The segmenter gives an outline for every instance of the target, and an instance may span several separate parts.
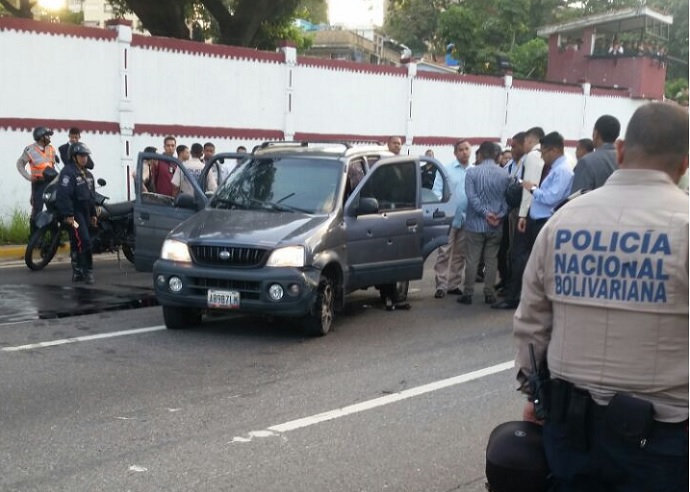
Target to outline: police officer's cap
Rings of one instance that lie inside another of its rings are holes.
[[[512,421],[501,424],[494,429],[490,435],[486,451],[486,475],[488,483],[488,489],[492,492],[546,492],[548,488],[548,477],[549,473],[543,445],[542,427],[535,423],[523,421]]]
[[[47,135],[47,136],[51,136],[53,135],[53,131],[43,126],[38,126],[40,127],[36,127],[33,131],[33,137],[35,141],[39,140],[43,137]]]

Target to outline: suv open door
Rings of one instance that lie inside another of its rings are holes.
[[[420,200],[420,177],[419,162],[408,157],[385,158],[374,165],[352,193],[346,202],[344,217],[347,241],[347,260],[349,271],[349,289],[387,284],[421,278],[423,273],[423,259],[422,244],[424,221]]]
[[[247,158],[247,154],[228,153],[215,155],[205,166],[199,179],[195,178],[178,159],[164,155],[152,153],[139,153],[137,162],[135,180],[134,222],[135,230],[135,268],[141,271],[151,271],[154,263],[159,257],[162,244],[169,232],[179,224],[205,207],[208,201],[208,195],[213,193],[206,191],[206,177],[210,172],[218,173],[224,164],[238,161]],[[169,173],[178,166],[184,177],[191,185],[194,190],[193,194],[181,193],[174,197],[166,194],[157,193],[150,179],[152,166],[157,166]]]

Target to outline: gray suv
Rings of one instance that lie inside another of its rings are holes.
[[[207,163],[202,173],[196,176],[175,159],[155,154],[139,154],[138,176],[143,176],[143,165],[150,158],[174,161],[192,185],[194,194],[183,193],[174,198],[146,191],[137,180],[135,201],[136,265],[139,270],[153,269],[155,291],[167,328],[178,329],[199,323],[204,312],[243,312],[297,318],[310,335],[324,335],[330,330],[336,311],[343,306],[346,293],[375,286],[389,306],[406,301],[409,280],[422,278],[425,257],[445,242],[453,214],[446,172],[438,162],[427,157],[393,156],[382,146],[353,146],[343,143],[273,142],[264,144],[250,155],[220,154]],[[219,166],[236,166],[213,194],[204,189],[210,173],[221,174]],[[443,185],[441,193],[422,187],[422,172],[433,172]]]

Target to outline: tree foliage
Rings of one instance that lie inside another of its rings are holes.
[[[327,18],[327,7],[326,0],[155,0],[106,0],[112,5],[115,14],[121,16],[128,13],[133,13],[139,18],[143,27],[153,35],[182,39],[211,40],[216,43],[253,47],[263,49],[273,49],[278,41],[288,39],[297,43],[298,47],[310,45],[310,38],[294,27],[293,22],[297,16],[304,17],[313,22],[324,22]],[[0,4],[8,14],[19,17],[34,18],[36,0],[0,0]],[[60,20],[69,21],[67,9],[57,14]]]

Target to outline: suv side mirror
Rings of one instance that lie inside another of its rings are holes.
[[[375,214],[379,212],[379,204],[377,198],[360,198],[359,203],[356,209],[356,215],[362,215]]]
[[[196,204],[193,196],[189,194],[185,193],[181,193],[177,195],[174,201],[174,206],[178,208],[188,209],[195,210],[196,208]]]

